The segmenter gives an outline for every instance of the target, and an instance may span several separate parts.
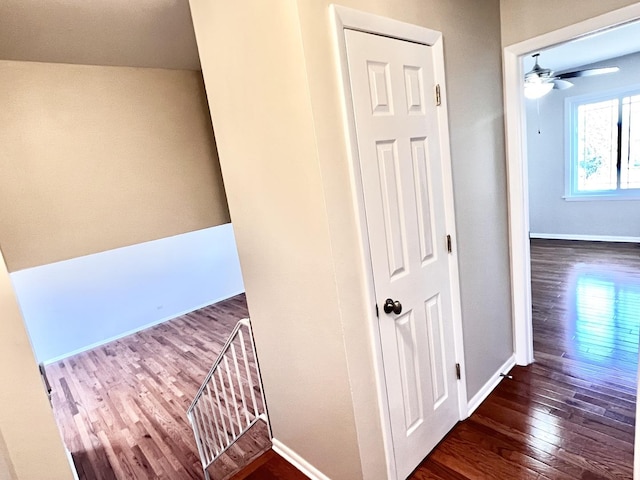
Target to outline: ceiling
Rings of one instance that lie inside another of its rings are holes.
[[[200,65],[188,0],[0,0],[0,60],[9,60],[179,69],[200,70]],[[557,72],[640,51],[640,22],[635,22],[544,50],[540,58],[541,65]],[[529,71],[534,63],[529,55],[524,60],[524,72]]]
[[[609,29],[543,50],[538,61],[542,67],[558,72],[569,70],[636,52],[640,52],[640,22],[633,22],[615,28]],[[523,59],[524,72],[528,72],[534,66],[534,61],[530,55]]]
[[[200,70],[200,65],[188,0],[0,0],[0,60],[13,60],[98,65]]]

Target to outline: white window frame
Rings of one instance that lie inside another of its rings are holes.
[[[603,101],[640,94],[640,83],[625,87],[565,98],[565,194],[564,199],[570,201],[618,200],[631,200],[640,199],[640,188],[579,192],[577,186],[578,175],[577,170],[577,114],[579,105]]]

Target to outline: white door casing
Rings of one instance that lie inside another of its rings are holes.
[[[379,308],[379,331],[397,478],[405,478],[459,420],[454,323],[449,256],[446,246],[446,177],[443,171],[438,117],[434,97],[435,78],[433,54],[429,46],[351,30],[345,30],[346,47],[356,130],[357,143],[376,304]],[[388,297],[403,304],[401,313],[385,313],[383,307]]]

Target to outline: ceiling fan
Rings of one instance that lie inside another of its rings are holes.
[[[556,74],[555,72],[550,69],[541,67],[538,62],[539,52],[531,56],[535,59],[535,64],[533,68],[525,74],[525,80],[524,93],[527,98],[534,99],[539,98],[547,94],[553,89],[558,89],[562,90],[572,87],[574,84],[566,79],[613,73],[619,71],[619,67],[606,67],[586,69],[574,70]]]

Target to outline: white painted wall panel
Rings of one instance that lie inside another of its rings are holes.
[[[11,277],[38,362],[46,362],[84,350],[240,293],[244,290],[232,225],[226,224],[211,228],[14,272]]]

